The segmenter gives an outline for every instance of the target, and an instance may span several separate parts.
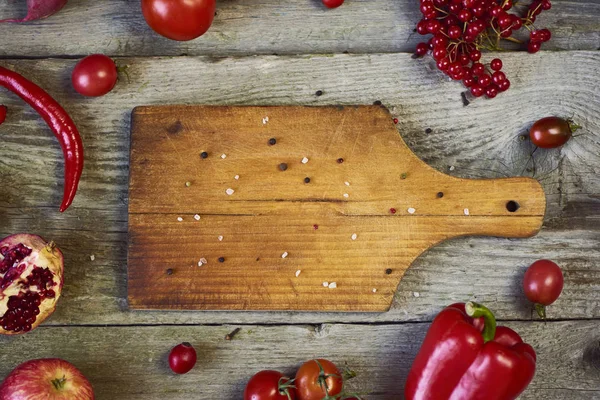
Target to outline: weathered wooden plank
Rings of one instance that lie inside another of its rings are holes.
[[[93,327],[68,327],[42,328],[18,338],[0,338],[0,377],[4,377],[17,364],[31,358],[60,357],[73,362],[91,381],[98,399],[177,399],[239,399],[245,384],[252,374],[262,369],[275,369],[292,374],[303,361],[316,357],[325,357],[341,365],[345,363],[358,373],[358,377],[349,382],[349,388],[364,393],[369,400],[400,398],[408,371],[429,325],[415,322],[415,324],[387,325],[252,326],[244,326],[231,342],[223,339],[236,326]],[[583,399],[600,398],[600,371],[598,367],[599,337],[596,321],[574,321],[546,323],[510,323],[536,350],[538,359],[536,375],[521,399]],[[198,353],[198,364],[189,374],[175,377],[169,370],[166,360],[169,349],[181,341],[191,341]]]
[[[330,53],[412,52],[421,38],[413,30],[421,15],[418,9],[419,2],[414,0],[352,0],[335,10],[326,10],[318,0],[307,0],[283,3],[276,0],[228,1],[217,3],[217,15],[211,28],[203,37],[190,42],[176,42],[163,38],[151,31],[144,20],[138,2],[119,0],[108,0],[92,2],[81,0],[71,0],[60,13],[48,19],[24,25],[0,24],[0,56],[24,57],[37,56],[80,55],[96,53],[125,56],[177,55],[183,54],[224,56],[228,55]],[[595,0],[553,1],[553,7],[538,18],[535,25],[552,29],[552,40],[543,46],[549,50],[595,50],[600,48],[600,4]],[[25,14],[25,2],[12,0],[0,7],[0,18]]]
[[[464,108],[460,99],[461,86],[444,80],[426,67],[427,61],[414,61],[407,55],[391,55],[316,57],[260,57],[214,60],[203,58],[152,59],[129,59],[132,82],[121,81],[113,93],[101,99],[83,99],[68,88],[68,71],[75,62],[60,60],[2,62],[24,73],[50,91],[71,112],[83,134],[86,151],[86,165],[80,190],[71,209],[61,216],[57,210],[62,191],[62,155],[54,139],[37,115],[13,96],[0,90],[0,101],[10,106],[7,122],[1,126],[0,175],[3,187],[0,197],[0,235],[31,230],[55,239],[64,249],[67,262],[65,295],[49,323],[152,323],[293,321],[297,322],[350,321],[427,320],[440,306],[475,295],[500,313],[503,318],[531,318],[518,287],[518,278],[528,264],[541,256],[556,259],[567,270],[565,293],[549,311],[550,318],[588,318],[600,315],[598,212],[600,185],[600,94],[594,89],[600,85],[600,76],[589,73],[600,66],[600,54],[584,52],[534,54],[507,54],[504,58],[508,75],[515,76],[510,90],[491,101],[477,100]],[[400,119],[399,130],[410,147],[429,164],[451,174],[468,177],[496,177],[533,174],[543,183],[548,202],[546,226],[538,237],[525,240],[508,240],[487,238],[457,239],[434,248],[415,262],[400,286],[391,312],[383,314],[301,314],[279,313],[256,314],[230,313],[122,313],[126,308],[126,229],[129,129],[129,110],[140,104],[204,103],[209,104],[368,104],[380,99]],[[583,126],[580,134],[561,149],[535,152],[536,171],[527,172],[531,144],[517,139],[535,119],[552,114],[571,116]],[[97,261],[88,259],[94,253]]]

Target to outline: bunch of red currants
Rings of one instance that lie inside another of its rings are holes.
[[[425,56],[430,50],[438,68],[454,80],[462,80],[465,87],[469,88],[472,96],[494,98],[500,92],[507,91],[511,84],[502,70],[502,61],[495,57],[488,66],[480,62],[482,54],[480,49],[493,51],[500,50],[500,41],[505,40],[521,43],[518,39],[512,37],[513,32],[523,28],[529,30],[530,34],[527,50],[531,53],[539,51],[542,43],[550,40],[551,34],[548,29],[535,29],[533,24],[540,12],[551,8],[550,0],[536,0],[528,6],[523,17],[507,11],[513,9],[513,0],[420,0],[420,10],[424,18],[417,23],[416,30],[421,35],[433,34],[428,42],[421,42],[416,46],[415,56]]]

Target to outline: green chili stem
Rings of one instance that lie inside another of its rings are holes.
[[[496,320],[491,310],[484,306],[480,304],[472,302],[465,303],[465,310],[468,315],[473,318],[484,317],[484,328],[482,334],[485,343],[489,342],[494,338],[496,330]]]

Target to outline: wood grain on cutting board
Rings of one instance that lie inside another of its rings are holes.
[[[129,306],[135,309],[185,309],[387,311],[402,275],[416,257],[440,241],[461,235],[531,236],[540,229],[546,204],[543,192],[537,181],[526,178],[471,180],[449,177],[427,166],[413,154],[403,142],[386,108],[375,106],[337,107],[264,107],[156,106],[136,108],[133,113],[130,170],[128,286]],[[519,205],[517,211],[508,211],[507,203]]]

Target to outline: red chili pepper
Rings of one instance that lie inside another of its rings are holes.
[[[0,105],[0,125],[5,121],[7,113],[7,107],[4,105]]]
[[[83,145],[78,131],[73,121],[64,109],[46,92],[38,86],[17,73],[0,66],[0,86],[3,86],[18,95],[41,115],[56,136],[62,148],[65,160],[64,196],[60,208],[61,212],[65,211],[72,202],[76,193],[83,166]]]
[[[520,336],[513,330],[504,326],[496,327],[495,317],[490,310],[481,305],[469,302],[454,304],[441,311],[434,320],[409,373],[405,389],[406,400],[513,400],[527,387],[533,378],[536,364],[536,354],[531,346],[523,342]]]

